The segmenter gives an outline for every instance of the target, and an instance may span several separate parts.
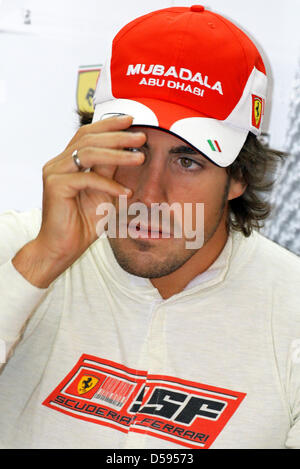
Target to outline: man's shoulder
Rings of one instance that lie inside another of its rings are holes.
[[[258,285],[265,285],[266,289],[268,284],[273,289],[284,291],[294,297],[300,298],[298,293],[300,277],[300,257],[280,245],[269,239],[259,232],[255,232],[244,242],[249,246],[248,255],[245,256],[244,263],[245,270],[254,283]]]
[[[16,210],[8,210],[0,214],[0,246],[1,250],[0,257],[0,262],[4,262],[7,258],[7,256],[12,256],[23,246],[38,235],[40,229],[42,217],[41,209],[36,208],[31,210],[20,212]]]
[[[35,227],[41,225],[42,214],[42,210],[39,208],[34,208],[29,210],[19,211],[14,209],[6,210],[0,214],[0,224],[7,224],[23,226],[31,226]]]
[[[298,287],[300,276],[300,257],[265,236],[258,231],[254,231],[249,237],[245,237],[240,233],[233,238],[238,241],[234,242],[234,247],[232,265],[232,273],[236,279],[237,272],[241,275],[246,275],[248,280],[256,284],[260,284],[276,286],[289,284],[294,291],[298,291]]]
[[[253,235],[256,241],[255,249],[257,253],[258,260],[262,262],[268,261],[269,265],[273,265],[275,266],[279,265],[283,268],[292,268],[300,272],[300,257],[294,253],[282,246],[268,238],[264,235],[256,231]]]

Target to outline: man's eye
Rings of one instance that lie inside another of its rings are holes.
[[[193,162],[191,159],[184,157],[185,158],[180,158],[181,164],[183,167],[188,168],[192,166]]]
[[[140,149],[136,147],[127,147],[129,148],[124,148],[125,151],[134,152],[141,152],[141,149]]]
[[[181,157],[179,158],[180,164],[180,166],[185,169],[197,169],[201,168],[201,164],[187,157]]]

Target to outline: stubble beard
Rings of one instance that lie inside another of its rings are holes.
[[[151,243],[142,240],[114,238],[108,237],[109,242],[116,260],[123,270],[135,276],[151,279],[164,277],[172,273],[181,267],[199,251],[199,248],[195,249],[186,249],[184,239],[170,239],[170,243],[173,243],[174,248],[169,250],[165,256],[162,248],[159,255],[151,255],[155,248]],[[228,177],[221,203],[217,209],[214,218],[214,222],[210,227],[204,229],[204,239],[202,247],[211,239],[217,230],[223,218],[226,205],[229,188],[230,179]],[[127,243],[131,243],[129,247]]]

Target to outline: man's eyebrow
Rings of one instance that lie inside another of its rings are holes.
[[[175,146],[170,149],[169,152],[169,153],[174,155],[179,154],[186,154],[196,156],[198,156],[199,159],[204,160],[205,160],[201,154],[201,153],[191,147],[187,145],[178,145],[180,146]],[[149,150],[150,147],[149,146],[147,142],[145,142],[140,148],[145,150]]]
[[[169,151],[169,153],[174,154],[183,153],[193,155],[197,155],[201,156],[199,152],[191,147],[190,147],[186,145],[182,145],[180,146],[172,147]]]

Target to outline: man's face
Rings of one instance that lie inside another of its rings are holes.
[[[204,246],[214,242],[214,238],[221,232],[226,233],[227,205],[228,199],[235,197],[238,187],[230,182],[225,169],[216,166],[178,138],[164,131],[143,127],[133,127],[129,131],[143,131],[147,137],[146,144],[141,148],[145,155],[145,159],[143,165],[132,167],[118,167],[115,176],[115,180],[133,190],[133,195],[127,202],[129,208],[132,204],[141,203],[148,209],[148,219],[139,226],[138,238],[133,239],[130,235],[125,238],[108,238],[116,258],[123,269],[134,275],[149,278],[157,278],[170,274],[182,266],[197,252],[201,253],[202,248],[188,249],[183,227],[185,208],[189,204],[193,209],[189,217],[189,226],[196,227],[196,204],[204,204],[204,224],[203,228],[204,240]],[[171,220],[170,230],[162,235],[162,223],[151,225],[151,204],[163,204],[171,205],[175,203],[182,208]],[[183,236],[178,239],[175,235],[174,218],[181,224]],[[127,217],[127,222],[132,225],[135,214]],[[116,200],[117,212],[119,206]],[[152,228],[152,238],[150,232]]]

